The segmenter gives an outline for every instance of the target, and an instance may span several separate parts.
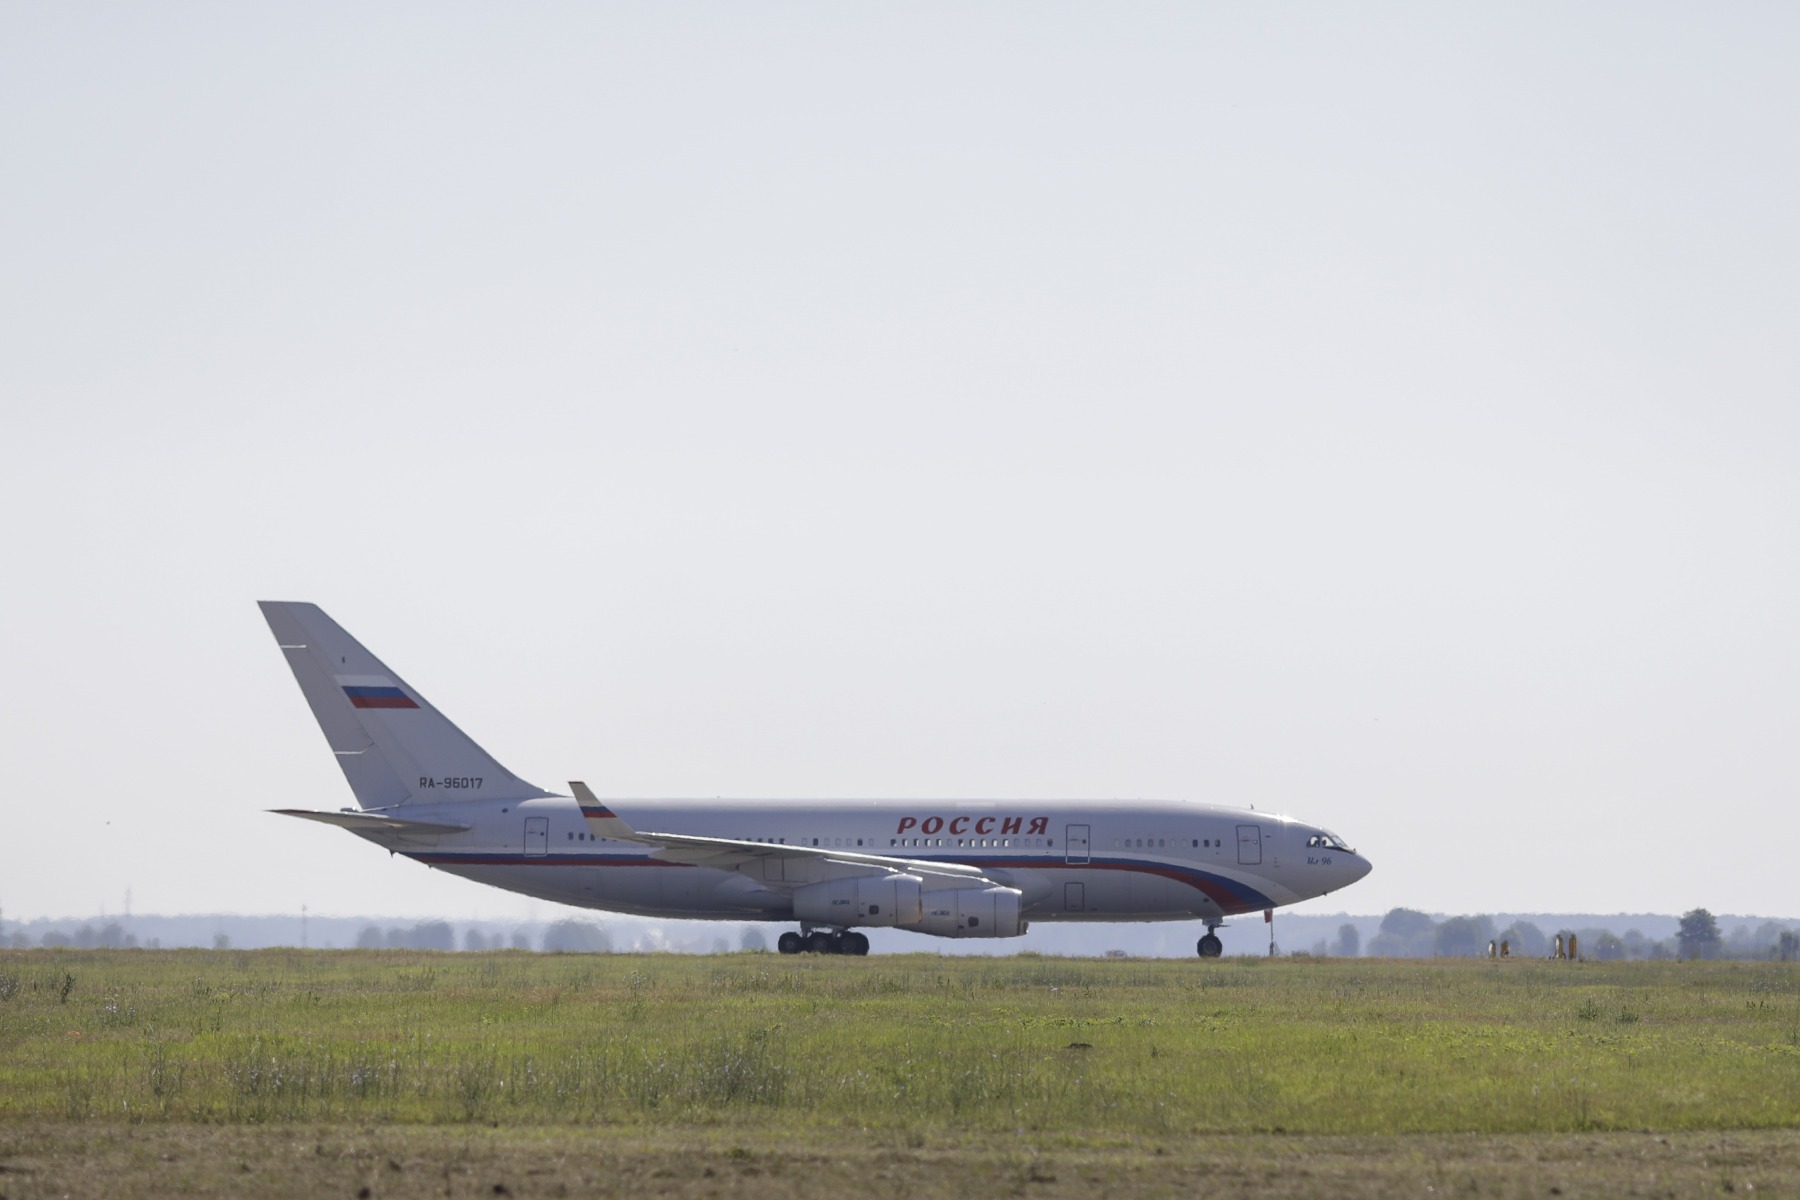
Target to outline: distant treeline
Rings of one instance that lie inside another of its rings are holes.
[[[228,950],[286,947],[598,953],[662,951],[704,953],[767,949],[783,926],[685,921],[575,915],[549,921],[406,919],[215,914],[48,920],[0,923],[0,947],[109,948],[209,947]],[[1582,958],[1602,960],[1712,958],[1800,960],[1800,921],[1747,917],[1714,917],[1702,908],[1680,917],[1657,914],[1553,914],[1447,915],[1397,907],[1382,917],[1278,912],[1271,927],[1255,913],[1223,929],[1228,954],[1265,955],[1276,941],[1278,953],[1300,952],[1322,957],[1473,957],[1504,941],[1512,956],[1543,957],[1552,953],[1556,936],[1576,936]],[[1114,954],[1149,957],[1191,957],[1197,932],[1190,923],[1094,925],[1044,923],[1019,940],[945,940],[889,930],[872,931],[877,953],[1013,954],[1024,951],[1081,957]]]
[[[577,919],[565,919],[549,923],[534,939],[533,930],[523,926],[507,932],[489,931],[471,926],[464,929],[459,937],[449,922],[424,920],[409,927],[369,924],[360,931],[355,944],[358,949],[408,949],[477,952],[508,949],[571,953],[611,953],[616,949],[612,937],[604,927],[595,922]],[[739,929],[736,945],[722,936],[714,939],[713,951],[767,949],[766,936],[755,927]]]
[[[608,930],[592,920],[564,919],[540,926],[521,925],[510,930],[487,929],[471,924],[459,930],[445,920],[425,920],[406,925],[365,924],[355,936],[354,946],[359,949],[395,949],[453,951],[527,950],[548,952],[609,953],[617,949],[679,948],[691,952],[727,952],[733,949],[758,950],[769,948],[767,939],[760,929],[750,925],[734,931],[736,939],[716,935],[707,946],[684,945],[679,947],[632,945],[616,947]],[[119,919],[100,923],[84,922],[70,929],[53,926],[36,935],[20,926],[0,936],[0,944],[15,949],[43,948],[110,949],[162,948],[163,938],[132,933]],[[211,935],[211,948],[222,950],[235,948],[230,934],[222,930]],[[208,944],[193,938],[170,942],[170,946]]]
[[[1583,958],[1606,961],[1692,958],[1800,960],[1800,922],[1764,921],[1752,928],[1748,923],[1738,923],[1726,934],[1710,911],[1700,907],[1683,915],[1673,936],[1653,939],[1634,927],[1622,931],[1597,926],[1544,928],[1529,919],[1513,918],[1503,926],[1491,916],[1479,915],[1438,918],[1417,910],[1396,907],[1382,918],[1378,932],[1363,946],[1358,928],[1348,923],[1341,927],[1336,943],[1316,942],[1312,952],[1319,955],[1397,957],[1481,957],[1504,945],[1511,956],[1546,957],[1553,954],[1558,938],[1566,948],[1573,937]]]

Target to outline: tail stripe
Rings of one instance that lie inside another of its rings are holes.
[[[379,708],[390,709],[417,709],[419,705],[397,687],[345,686],[344,691],[354,707],[361,709]]]

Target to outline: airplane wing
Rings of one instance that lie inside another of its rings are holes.
[[[665,861],[736,871],[778,888],[860,875],[906,874],[920,877],[924,891],[993,886],[999,881],[974,866],[817,847],[635,830],[594,795],[585,783],[572,780],[570,785],[592,832],[601,837],[655,847],[652,857]]]

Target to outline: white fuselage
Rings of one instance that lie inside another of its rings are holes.
[[[1202,957],[1217,956],[1221,944],[1210,930],[1229,916],[1286,905],[1337,890],[1369,873],[1369,863],[1327,830],[1256,810],[1170,801],[957,800],[600,800],[584,782],[570,780],[573,797],[556,795],[510,772],[314,604],[264,600],[261,610],[358,803],[353,810],[276,809],[284,815],[338,826],[417,861],[482,883],[567,904],[657,917],[797,921],[805,932],[780,935],[780,952],[868,953],[864,928],[892,927],[943,937],[1016,937],[1033,921],[1202,920],[1210,932],[1195,947]]]
[[[1368,874],[1369,862],[1304,822],[1265,812],[1181,801],[639,800],[608,802],[637,829],[973,866],[991,879],[1021,892],[1021,915],[1032,921],[1219,920],[1234,915],[1287,905],[1334,891]],[[593,836],[576,802],[559,796],[504,803],[406,807],[407,818],[471,824],[466,832],[431,835],[363,832],[362,836],[420,862],[483,883],[557,902],[633,914],[674,918],[794,920],[792,892],[735,871],[664,861],[644,846]]]

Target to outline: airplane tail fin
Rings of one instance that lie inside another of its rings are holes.
[[[264,601],[258,603],[362,809],[382,809],[409,804],[502,799],[526,799],[553,795],[510,773],[314,604]]]

